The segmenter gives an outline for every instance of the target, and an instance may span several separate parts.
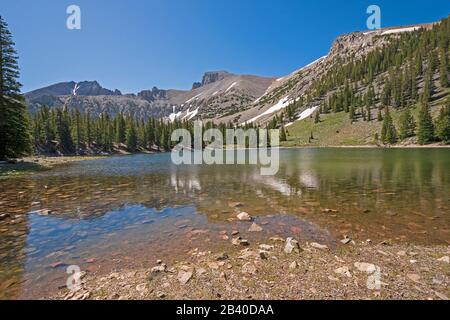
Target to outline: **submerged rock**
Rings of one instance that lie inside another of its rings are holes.
[[[246,212],[242,212],[238,214],[237,217],[240,221],[252,221],[252,217],[247,213]]]
[[[233,208],[236,208],[241,207],[244,205],[240,202],[229,202],[228,205]]]
[[[322,212],[327,213],[338,213],[339,211],[335,209],[324,208],[326,209],[322,209]]]
[[[55,269],[57,268],[61,268],[67,266],[67,264],[63,262],[59,261],[51,264],[50,263],[50,267]]]
[[[263,231],[263,228],[258,225],[255,223],[253,223],[249,229],[248,231],[251,232],[259,232]]]
[[[32,212],[32,213],[42,216],[47,216],[51,214],[52,212],[51,210],[47,209],[40,209],[42,210],[37,210]]]

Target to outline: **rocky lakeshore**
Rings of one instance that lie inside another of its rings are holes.
[[[387,242],[373,243],[368,239],[364,241],[355,241],[349,238],[343,239],[335,250],[323,244],[312,242],[298,242],[293,238],[284,239],[276,236],[268,238],[265,242],[250,243],[237,232],[233,232],[228,235],[233,245],[233,249],[226,252],[213,252],[194,249],[181,259],[169,265],[160,260],[154,261],[154,267],[147,269],[119,270],[106,274],[81,272],[81,285],[72,290],[66,288],[48,299],[82,300],[89,299],[97,300],[174,299],[229,299],[233,300],[282,299],[421,299],[447,300],[450,295],[449,282],[449,264],[450,246],[424,246],[393,244]]]

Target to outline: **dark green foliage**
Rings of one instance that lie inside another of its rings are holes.
[[[280,132],[280,142],[288,141],[287,140],[286,132],[284,126],[282,126]]]
[[[418,118],[418,126],[417,133],[418,143],[422,145],[430,143],[434,141],[434,127],[432,118],[430,112],[428,104],[423,104],[420,108]]]
[[[58,109],[56,113],[56,130],[58,138],[59,146],[63,153],[74,153],[75,150],[70,130],[70,124],[67,109],[62,110]]]
[[[171,124],[162,120],[158,121],[152,118],[146,121],[142,119],[138,120],[119,114],[113,119],[105,112],[96,117],[91,117],[90,112],[83,114],[76,110],[69,112],[65,109],[53,109],[43,106],[37,112],[32,119],[33,137],[34,146],[38,153],[52,153],[59,152],[63,154],[85,154],[93,150],[109,152],[125,143],[129,151],[135,152],[141,149],[148,149],[159,148],[167,150],[173,147],[168,133],[177,128],[191,129],[192,123],[176,121]]]
[[[385,112],[385,114],[382,127],[381,135],[381,139],[383,143],[392,144],[396,142],[397,142],[397,132],[395,127],[391,116],[388,107],[386,107]]]
[[[432,75],[431,71],[427,71],[427,72],[424,79],[424,86],[421,99],[422,104],[428,104],[431,100],[431,96],[433,95],[433,91],[434,89],[432,79]]]
[[[286,108],[286,114],[288,121],[292,122],[293,121],[295,120],[295,109],[296,111],[295,103],[291,103],[293,104],[289,104]]]
[[[355,109],[353,105],[351,105],[349,111],[349,118],[352,120],[356,119],[355,118]]]
[[[115,141],[116,141],[119,143],[125,143],[126,134],[125,136],[126,130],[126,125],[123,113],[121,113],[116,117],[115,121],[116,129],[116,137]]]
[[[83,138],[82,140],[83,131],[82,133],[81,120],[81,115],[79,111],[77,109],[72,116],[72,119],[74,119],[74,131],[73,135],[75,140],[76,149],[78,150],[82,148],[82,145],[81,145]]]
[[[315,124],[320,123],[321,119],[320,121],[320,113],[318,110],[315,114],[314,121]]]
[[[135,121],[133,119],[129,119],[127,122],[126,135],[126,143],[129,151],[134,152],[137,150],[138,142],[136,127]]]
[[[28,154],[31,150],[31,143],[27,110],[24,99],[20,93],[20,84],[17,80],[19,76],[19,70],[16,53],[11,34],[5,21],[0,17],[0,159],[19,157]]]
[[[436,134],[439,139],[443,142],[447,144],[450,144],[450,99],[449,97],[445,106],[441,108],[439,116],[437,120],[436,127]]]
[[[445,49],[441,49],[440,52],[440,63],[439,70],[440,82],[442,87],[445,88],[449,87],[450,83],[449,82],[449,77],[448,60],[447,56],[446,51]]]
[[[400,116],[399,123],[399,136],[400,140],[404,140],[405,139],[414,136],[415,132],[415,127],[416,127],[414,119],[409,109],[410,108],[405,108],[402,112]]]
[[[383,118],[381,110],[379,108],[377,116],[377,121],[379,122],[383,121]]]

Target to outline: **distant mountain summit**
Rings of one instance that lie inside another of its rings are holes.
[[[89,96],[112,95],[121,95],[122,93],[117,89],[113,91],[104,88],[96,81],[88,81],[76,82],[73,81],[69,82],[65,82],[59,83],[52,85],[39,89],[32,91],[26,94],[26,97],[30,99],[35,99],[44,96],[62,96],[66,95],[83,96]]]

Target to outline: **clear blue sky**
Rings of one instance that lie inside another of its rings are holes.
[[[435,21],[450,14],[450,0],[409,1],[399,0],[346,1],[260,0],[120,0],[1,0],[0,13],[9,24],[20,57],[21,77],[24,92],[61,81],[98,80],[103,86],[112,89],[118,88],[124,92],[134,92],[151,87],[189,89],[194,81],[198,81],[205,71],[216,70],[271,76],[282,76],[326,54],[334,38],[339,34],[366,29],[366,9],[371,3],[381,6],[383,27]],[[66,25],[66,8],[72,4],[80,5],[82,13],[82,30],[67,30]]]

